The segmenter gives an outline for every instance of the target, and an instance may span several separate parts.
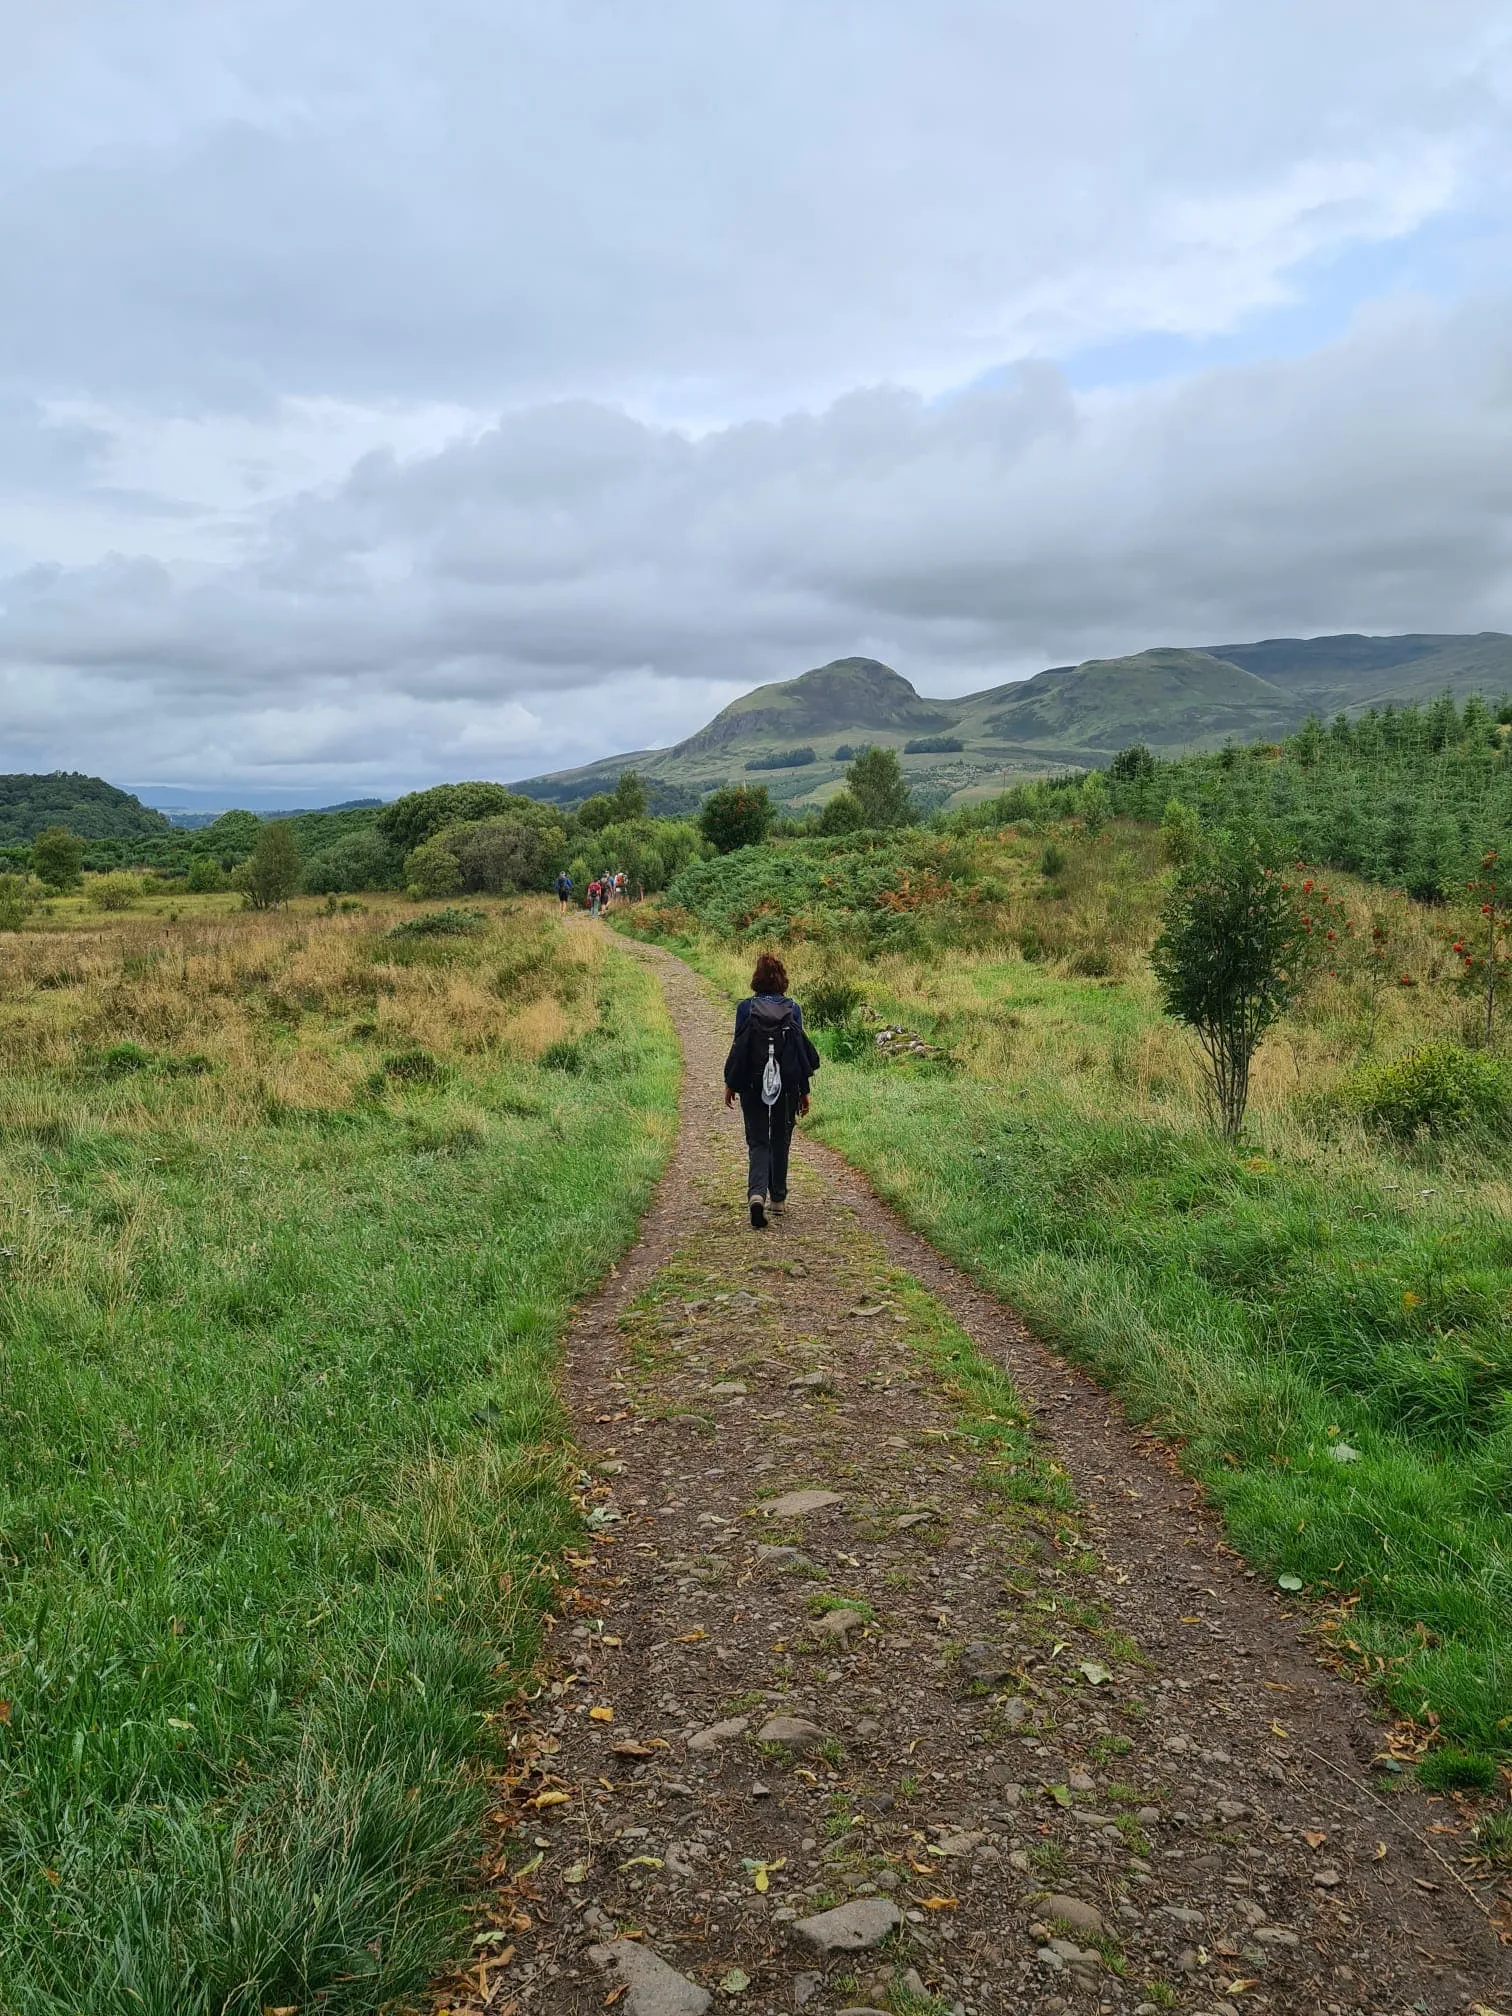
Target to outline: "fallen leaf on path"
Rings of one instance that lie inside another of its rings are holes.
[[[670,1747],[664,1739],[652,1739],[649,1743],[636,1740],[625,1740],[612,1745],[612,1754],[636,1757],[651,1756],[657,1749],[665,1749]]]
[[[1273,1719],[1271,1725],[1271,1732],[1275,1737],[1286,1738],[1291,1733],[1277,1720]]]
[[[1289,1592],[1298,1592],[1302,1590],[1303,1584],[1301,1577],[1291,1574],[1282,1574],[1277,1577],[1277,1586]]]
[[[589,1709],[589,1718],[595,1721],[603,1723],[611,1723],[614,1719],[614,1711],[611,1707],[603,1705],[596,1705]]]
[[[567,1791],[550,1790],[541,1793],[526,1803],[538,1810],[571,1802],[572,1795]]]
[[[1055,1802],[1063,1808],[1068,1809],[1072,1806],[1073,1802],[1072,1794],[1067,1786],[1063,1784],[1057,1784],[1047,1788]]]
[[[676,1637],[675,1642],[684,1644],[698,1642],[708,1635],[703,1627],[699,1627],[693,1631]]]
[[[1257,1977],[1235,1979],[1228,1982],[1223,1986],[1225,1995],[1242,1994],[1260,1984]]]
[[[621,1870],[644,1866],[658,1870],[664,1867],[663,1861],[659,1858],[647,1855],[640,1855],[631,1858],[619,1865]]]
[[[923,1909],[933,1911],[954,1910],[959,1908],[959,1899],[953,1896],[935,1895],[921,1900]]]
[[[1099,1662],[1090,1660],[1081,1662],[1078,1669],[1092,1685],[1097,1686],[1111,1681],[1113,1676],[1110,1670]]]
[[[754,1888],[760,1893],[765,1894],[769,1887],[769,1874],[786,1867],[786,1858],[780,1858],[770,1863],[749,1858],[743,1858],[742,1866],[754,1876]]]
[[[586,1863],[579,1861],[570,1866],[563,1874],[563,1881],[568,1884],[578,1884],[586,1880],[588,1872]]]
[[[1318,1831],[1304,1831],[1302,1837],[1309,1848],[1316,1850],[1324,1844],[1329,1838],[1326,1832]]]
[[[717,1985],[721,1993],[732,1996],[742,1993],[750,1984],[750,1977],[738,1966],[730,1969],[720,1980]]]

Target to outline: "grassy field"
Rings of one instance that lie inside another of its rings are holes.
[[[780,936],[799,998],[862,1005],[848,1025],[824,1033],[812,1124],[945,1252],[1024,1310],[1040,1331],[1121,1393],[1135,1417],[1159,1426],[1222,1505],[1234,1542],[1272,1574],[1296,1576],[1332,1619],[1341,1653],[1384,1688],[1400,1710],[1485,1753],[1512,1750],[1512,1576],[1506,1510],[1512,1493],[1512,1192],[1503,1137],[1462,1129],[1405,1144],[1383,1137],[1360,1118],[1360,1082],[1379,1063],[1430,1039],[1465,1038],[1475,1014],[1454,986],[1438,918],[1398,896],[1336,880],[1335,893],[1388,934],[1385,967],[1341,949],[1302,1007],[1261,1049],[1246,1139],[1236,1149],[1218,1140],[1203,1108],[1203,1072],[1188,1035],[1162,1017],[1146,959],[1162,886],[1157,841],[1150,828],[1118,824],[1096,840],[1071,827],[953,841],[929,902],[917,859],[882,906],[882,940],[901,922],[915,942],[877,951],[878,926],[808,904]],[[731,995],[745,992],[752,950],[770,919],[753,909],[740,933],[664,909],[657,928]],[[938,1055],[878,1058],[874,1033],[882,1024],[918,1031]],[[849,879],[837,875],[835,900],[854,901]]]
[[[0,1428],[0,2006],[11,2016],[183,2016],[292,2007],[368,2013],[415,1988],[456,1949],[460,1899],[476,1859],[497,1711],[534,1657],[554,1556],[571,1522],[552,1369],[564,1313],[626,1243],[672,1138],[677,1050],[654,986],[634,963],[528,905],[485,905],[436,934],[410,904],[249,916],[189,898],[169,917],[88,918],[67,908],[0,943]]]

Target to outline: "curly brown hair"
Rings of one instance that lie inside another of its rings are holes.
[[[782,962],[773,952],[763,952],[758,958],[750,980],[753,994],[786,995],[789,977]]]

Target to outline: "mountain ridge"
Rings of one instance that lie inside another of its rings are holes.
[[[659,797],[693,800],[718,785],[752,775],[783,805],[799,809],[821,804],[839,787],[850,749],[866,741],[896,748],[917,798],[925,805],[968,802],[1025,776],[1065,767],[1098,767],[1135,741],[1168,755],[1238,741],[1278,739],[1315,711],[1326,716],[1430,700],[1447,689],[1462,699],[1474,690],[1493,699],[1512,689],[1512,635],[1481,633],[1336,634],[1205,646],[1155,646],[1126,656],[1052,667],[1024,679],[947,700],[921,695],[906,677],[876,658],[849,656],[739,696],[702,728],[668,748],[644,750],[518,781],[511,789],[564,803],[610,787],[623,769],[634,768]],[[910,751],[908,743],[943,735],[961,748]],[[788,767],[779,760],[786,752],[802,758]]]

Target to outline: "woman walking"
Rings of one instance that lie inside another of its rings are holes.
[[[772,953],[761,954],[751,979],[752,996],[737,1004],[734,1038],[724,1069],[724,1096],[727,1107],[740,1100],[748,1152],[748,1203],[752,1228],[766,1227],[768,1206],[780,1216],[786,1203],[790,1141],[797,1117],[808,1111],[810,1081],[821,1058],[803,1030],[801,1008],[787,995],[788,977],[782,962]]]

